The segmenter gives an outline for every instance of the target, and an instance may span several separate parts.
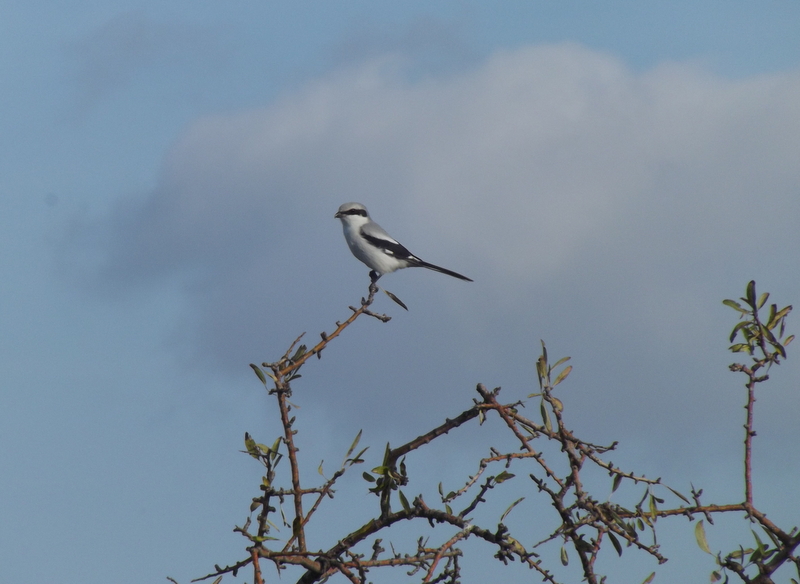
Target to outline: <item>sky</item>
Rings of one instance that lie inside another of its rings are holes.
[[[247,365],[278,359],[301,332],[313,343],[366,294],[367,269],[350,255],[333,214],[343,202],[361,201],[384,228],[422,258],[473,278],[472,284],[420,269],[386,275],[380,283],[408,304],[408,313],[380,294],[374,308],[393,317],[388,323],[362,318],[305,368],[293,391],[305,476],[312,483],[321,459],[332,473],[360,428],[367,459],[339,489],[344,512],[324,511],[315,545],[326,548],[374,504],[359,473],[379,464],[386,443],[402,444],[471,406],[476,383],[501,388],[506,402],[524,399],[536,389],[535,361],[543,339],[551,356],[571,356],[574,370],[558,391],[576,435],[596,443],[621,442],[612,462],[687,492],[691,484],[705,489],[705,502],[740,502],[744,381],[729,371],[728,335],[737,316],[720,301],[740,296],[751,278],[781,306],[800,302],[800,40],[800,4],[793,0],[756,2],[362,2],[112,2],[0,3],[0,501],[0,580],[12,582],[186,582],[241,558],[246,542],[231,529],[243,523],[260,479],[258,464],[241,452],[245,432],[270,445],[280,432],[275,405]],[[787,362],[772,371],[756,402],[755,503],[787,530],[800,522],[793,492],[800,478],[794,444],[800,401],[800,368],[791,345]],[[457,489],[492,445],[512,446],[500,425],[468,428],[408,461],[416,486],[433,502],[438,481]],[[656,570],[656,582],[704,580],[715,565],[694,543],[692,523],[665,523],[661,540],[671,561],[661,567],[627,549],[621,561],[611,552],[600,566],[611,580],[640,581]],[[517,478],[486,507],[490,524],[520,492],[528,497],[509,519],[521,526],[551,511]],[[712,550],[750,544],[748,525],[740,518],[722,520],[707,532]],[[474,555],[463,581],[480,582],[499,569],[486,547],[469,543]],[[404,575],[373,574],[381,582]]]

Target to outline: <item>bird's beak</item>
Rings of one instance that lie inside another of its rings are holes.
[[[341,214],[337,211],[337,212],[334,216],[334,218],[341,218]]]

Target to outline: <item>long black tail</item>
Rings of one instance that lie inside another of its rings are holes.
[[[466,281],[472,282],[473,280],[467,277],[453,271],[419,260],[420,261],[416,264],[418,267],[422,267],[438,272]]]

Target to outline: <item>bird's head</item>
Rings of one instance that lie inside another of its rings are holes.
[[[336,213],[333,217],[340,219],[344,223],[364,223],[369,216],[366,208],[363,204],[352,202],[341,205]]]

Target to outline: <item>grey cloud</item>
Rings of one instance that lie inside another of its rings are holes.
[[[453,383],[529,383],[533,372],[521,367],[536,349],[518,340],[543,337],[582,358],[585,386],[575,394],[591,400],[599,386],[608,411],[631,419],[629,430],[665,437],[675,430],[633,415],[645,400],[643,387],[663,387],[662,419],[680,418],[683,427],[699,422],[701,409],[684,412],[686,399],[710,406],[714,393],[695,394],[698,387],[725,374],[724,331],[731,319],[718,307],[722,297],[735,295],[750,277],[773,279],[796,264],[800,137],[800,76],[797,72],[736,80],[718,78],[692,65],[671,64],[637,75],[614,58],[570,44],[501,52],[472,70],[445,78],[408,81],[396,57],[376,59],[332,73],[262,109],[200,118],[185,132],[169,156],[158,188],[147,196],[129,201],[104,223],[88,228],[107,232],[100,279],[122,289],[167,278],[184,281],[187,304],[185,339],[199,359],[232,367],[282,350],[299,330],[322,330],[363,287],[365,272],[348,254],[332,214],[341,202],[355,199],[368,205],[379,222],[422,257],[467,273],[477,281],[472,288],[454,289],[435,279],[404,273],[388,276],[384,284],[412,305],[413,314],[365,348],[359,335],[341,343],[383,373],[416,362],[431,379],[448,380],[429,358],[455,335],[464,343],[450,350],[472,353]],[[380,396],[399,408],[410,390],[380,374],[386,385]],[[353,376],[346,363],[332,362],[330,375]],[[606,430],[592,408],[580,421]],[[799,289],[797,276],[786,278],[785,293]],[[350,388],[368,402],[375,392]],[[404,354],[403,361],[387,362],[393,350]],[[685,362],[683,371],[669,367],[676,358]],[[624,379],[611,363],[624,363]],[[709,346],[721,349],[710,356],[702,353]],[[446,393],[425,399],[449,400]]]

